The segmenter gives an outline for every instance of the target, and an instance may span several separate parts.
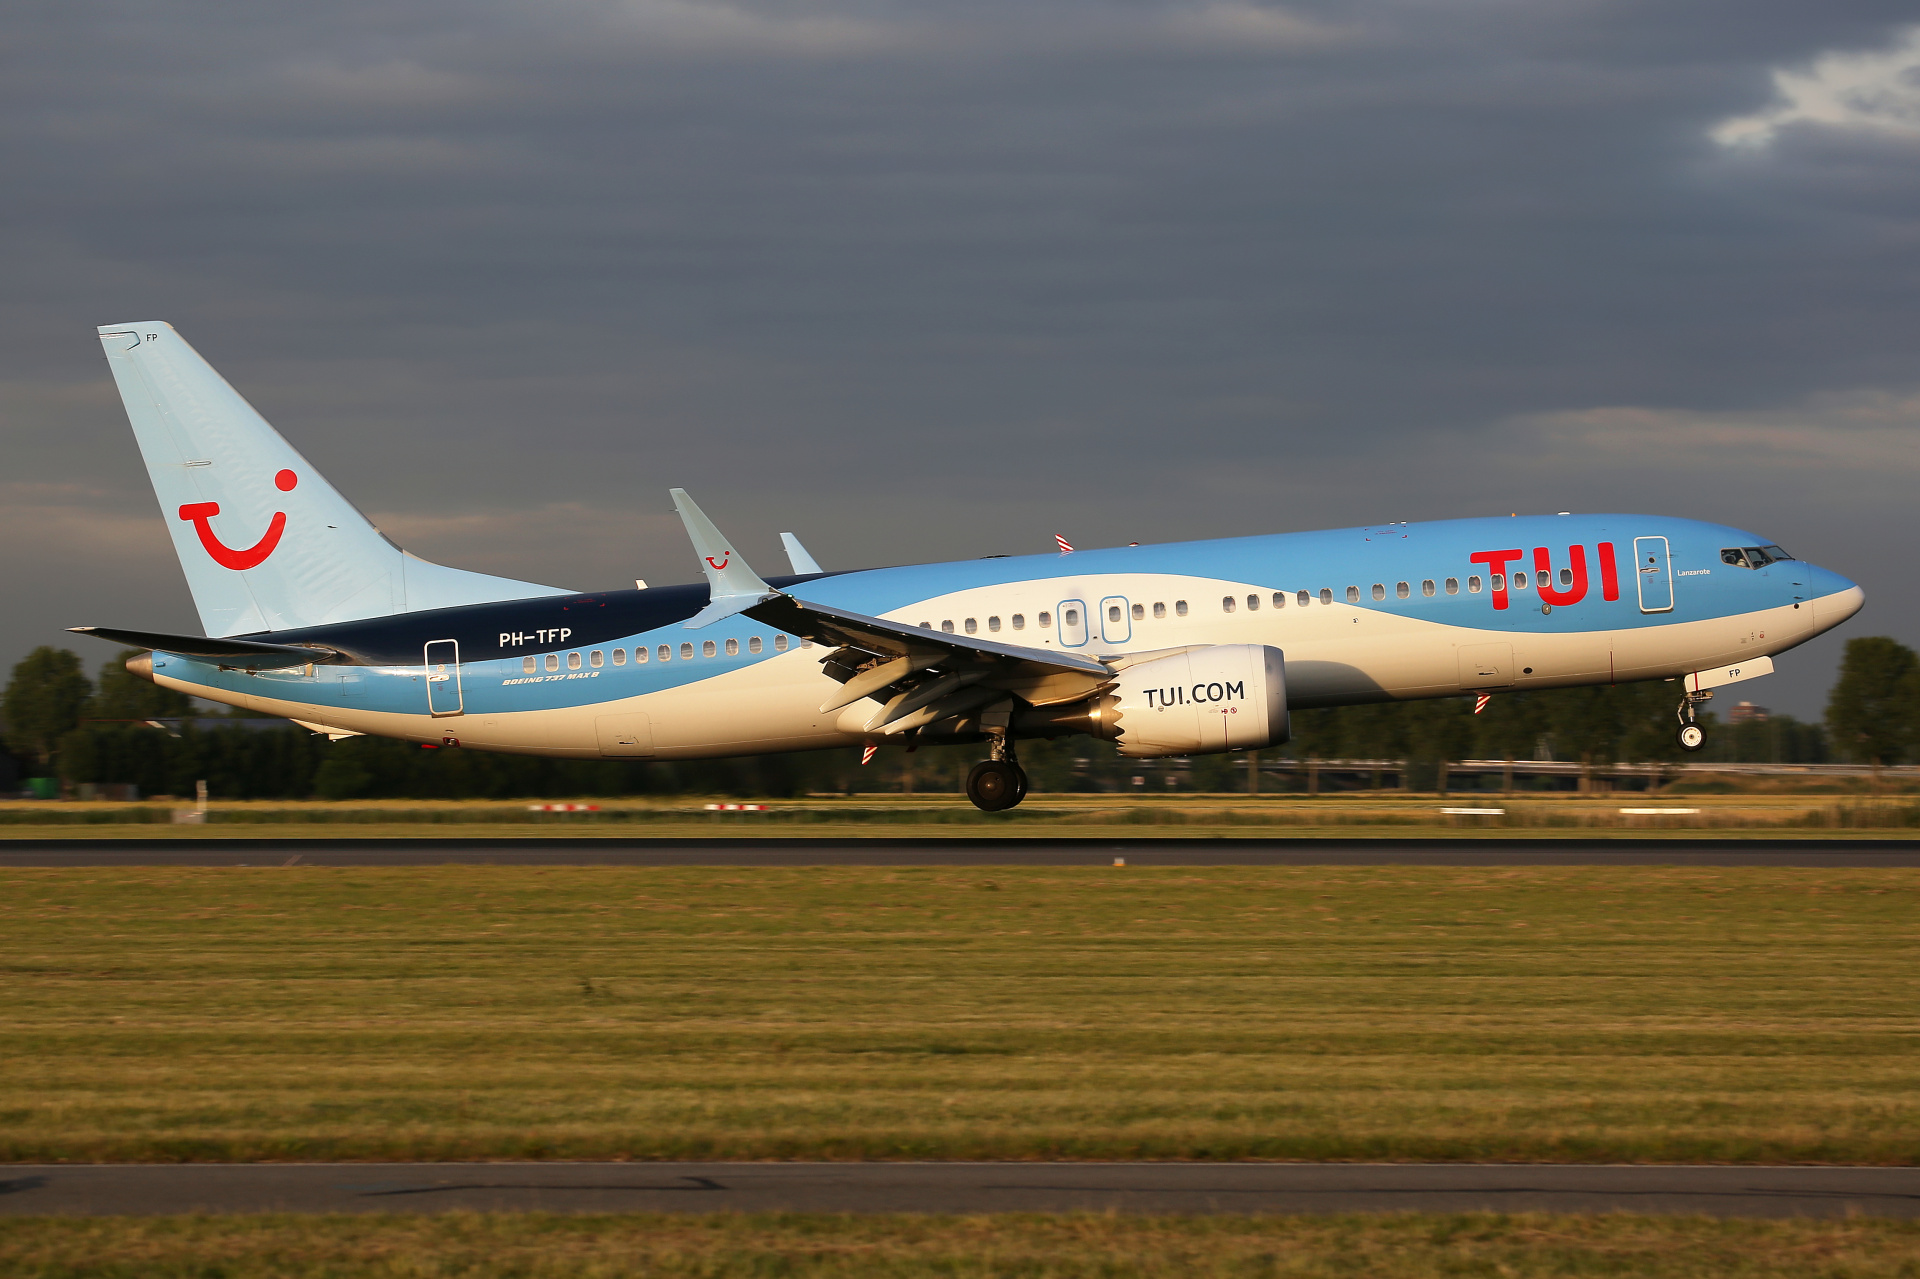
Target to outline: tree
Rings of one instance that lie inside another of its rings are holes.
[[[62,736],[76,728],[92,688],[82,671],[79,657],[67,650],[41,645],[15,666],[0,706],[6,722],[8,746],[44,766],[52,762]]]
[[[187,716],[190,712],[190,700],[186,694],[161,687],[126,670],[126,661],[143,654],[146,650],[130,649],[102,665],[95,694],[85,709],[85,718],[100,720],[141,720]]]
[[[1916,740],[1920,706],[1920,655],[1890,637],[1864,637],[1849,640],[1844,651],[1840,676],[1831,693],[1826,716],[1833,749],[1860,762],[1883,764],[1897,762]]]

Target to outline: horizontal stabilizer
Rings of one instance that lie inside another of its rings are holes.
[[[236,639],[178,635],[97,627],[73,627],[71,631],[131,647],[214,660],[224,666],[255,670],[282,669],[310,664],[353,664],[350,657],[333,648],[284,645]]]

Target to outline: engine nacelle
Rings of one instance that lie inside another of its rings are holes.
[[[1136,757],[1202,754],[1262,748],[1286,742],[1290,737],[1283,655],[1279,649],[1258,645],[1223,645],[1206,647],[1128,667],[1119,673],[1116,686],[1106,694],[1073,707],[1039,708],[1016,720],[1016,729],[1045,731],[1043,726],[1083,732],[1117,741],[1121,755]]]

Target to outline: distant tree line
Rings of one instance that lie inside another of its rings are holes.
[[[42,646],[16,665],[1,704],[7,745],[21,776],[57,777],[65,783],[132,783],[145,795],[190,795],[200,779],[222,798],[530,798],[692,794],[781,796],[811,792],[954,791],[980,753],[977,747],[886,748],[871,766],[861,766],[857,749],[684,762],[573,761],[416,745],[364,736],[333,742],[291,724],[265,728],[234,715],[195,715],[189,698],[129,674],[122,654],[89,679],[75,653]],[[1656,683],[1499,694],[1476,716],[1470,697],[1295,712],[1293,741],[1266,757],[1407,760],[1405,782],[1411,789],[1433,789],[1441,760],[1550,758],[1602,764],[1680,759],[1674,736],[1678,684]],[[1781,715],[1734,725],[1707,715],[1709,748],[1691,759],[1715,762],[1824,762],[1832,758],[1887,765],[1920,758],[1920,655],[1891,638],[1869,637],[1849,641],[1823,725]],[[1073,738],[1019,745],[1035,790],[1058,792],[1140,789],[1242,790],[1246,756],[1202,756],[1180,761],[1141,761],[1122,758],[1109,743]]]

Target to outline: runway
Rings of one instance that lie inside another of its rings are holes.
[[[1117,857],[1131,867],[1185,867],[1243,865],[1622,866],[1647,865],[1790,867],[1920,867],[1920,840],[1589,838],[1536,839],[1248,838],[1193,840],[1174,838],[720,838],[699,840],[631,838],[451,838],[306,838],[0,839],[0,867],[201,866],[211,867],[492,865],[545,866],[861,866],[1112,865]]]
[[[1727,1217],[1920,1217],[1920,1168],[1818,1167],[1082,1163],[443,1163],[439,1164],[55,1165],[0,1167],[0,1215],[143,1215],[192,1212],[735,1211],[978,1213],[996,1212],[1283,1213],[1522,1211],[1696,1213]]]

